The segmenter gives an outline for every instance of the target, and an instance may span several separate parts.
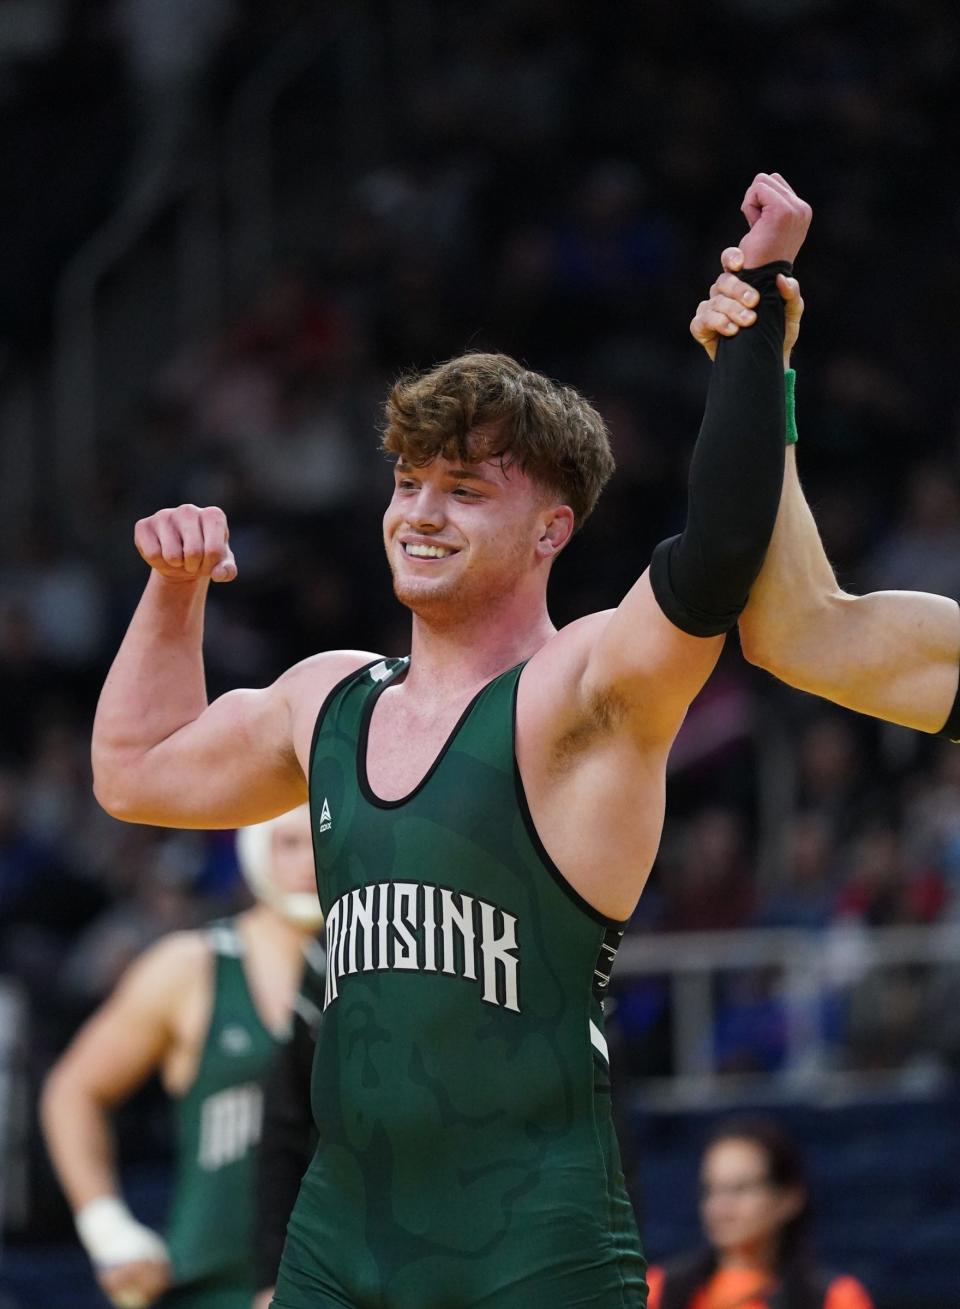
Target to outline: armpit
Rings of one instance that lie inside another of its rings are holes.
[[[626,698],[618,691],[606,689],[594,693],[588,701],[580,718],[558,738],[552,749],[550,762],[552,772],[564,772],[585,752],[616,731],[627,717],[628,705]]]

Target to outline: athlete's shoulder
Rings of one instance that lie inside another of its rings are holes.
[[[383,660],[384,656],[373,652],[356,650],[339,650],[319,653],[308,657],[288,669],[277,682],[282,683],[295,707],[305,700],[311,703],[321,701],[340,682],[363,667]]]
[[[373,652],[356,650],[336,650],[313,655],[292,666],[275,684],[286,697],[292,730],[294,746],[303,773],[307,771],[310,744],[319,713],[332,691],[344,680],[365,666],[379,662],[384,657]]]
[[[162,971],[168,968],[175,969],[201,965],[202,961],[208,958],[211,950],[210,928],[200,927],[169,932],[160,938],[139,956],[138,963],[155,971]]]
[[[309,656],[293,665],[283,675],[283,679],[312,678],[334,678],[344,676],[368,664],[376,662],[386,657],[376,652],[354,649],[343,649],[318,652]]]
[[[134,1001],[139,997],[156,1009],[176,1001],[183,993],[191,990],[209,969],[211,956],[211,942],[206,929],[189,929],[169,933],[150,946],[131,964],[121,983],[129,998]]]
[[[553,634],[530,659],[522,677],[524,684],[524,698],[530,698],[532,688],[536,688],[535,698],[548,706],[569,702],[570,691],[580,680],[591,650],[615,611],[610,610],[593,613],[572,621]]]

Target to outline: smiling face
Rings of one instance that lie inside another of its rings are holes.
[[[758,1142],[745,1138],[725,1138],[717,1141],[706,1151],[701,1168],[701,1219],[710,1243],[720,1256],[734,1256],[750,1262],[760,1262],[776,1245],[781,1229],[803,1208],[804,1194],[800,1188],[780,1186],[771,1181],[767,1154]]]
[[[550,561],[570,536],[573,515],[567,507],[556,505],[543,488],[514,466],[504,469],[499,459],[470,465],[440,457],[419,468],[399,459],[394,468],[395,490],[384,516],[384,543],[398,599],[421,617],[444,622],[470,620],[518,591],[544,589]]]

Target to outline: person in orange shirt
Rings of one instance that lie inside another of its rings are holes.
[[[648,1309],[873,1309],[873,1301],[856,1278],[828,1273],[815,1266],[806,1243],[810,1217],[809,1193],[799,1149],[778,1125],[766,1120],[725,1123],[710,1139],[701,1161],[700,1210],[708,1248],[662,1266],[652,1265],[646,1270],[649,1287]]]

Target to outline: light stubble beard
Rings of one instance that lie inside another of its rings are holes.
[[[448,579],[422,579],[429,583],[424,586],[418,585],[419,579],[406,578],[391,564],[394,593],[399,602],[431,627],[438,630],[473,626],[491,616],[515,584],[520,572],[515,558],[506,557],[501,572],[484,576],[452,577]]]
[[[433,627],[448,628],[472,621],[481,609],[471,588],[460,585],[452,578],[449,582],[438,584],[438,579],[433,579],[425,586],[419,585],[416,579],[403,578],[397,570],[392,570],[394,594],[398,601],[415,615]]]

